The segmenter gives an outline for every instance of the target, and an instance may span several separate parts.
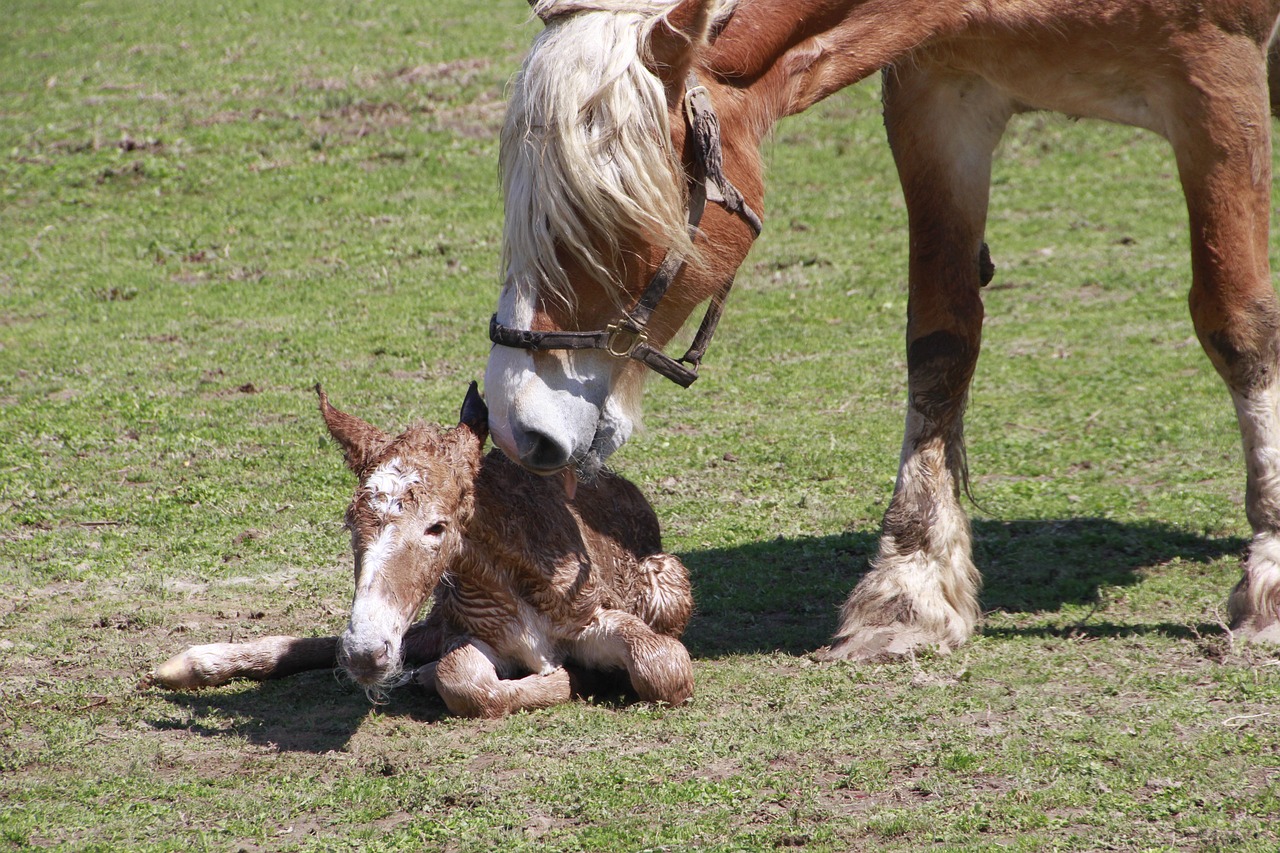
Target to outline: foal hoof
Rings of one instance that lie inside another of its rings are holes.
[[[201,647],[193,647],[170,658],[142,679],[141,685],[148,687],[157,687],[174,691],[188,690],[216,686],[226,682],[229,678],[220,673],[216,666],[210,666],[208,661],[199,652]]]
[[[861,628],[850,634],[835,638],[831,644],[814,652],[814,659],[821,661],[892,662],[918,653],[929,652],[945,655],[952,651],[951,645],[946,641],[917,628],[897,623],[893,625]]]

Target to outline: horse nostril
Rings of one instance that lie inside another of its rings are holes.
[[[362,647],[346,641],[341,648],[339,661],[342,667],[361,684],[377,680],[393,666],[393,647],[391,641],[383,641],[376,645]]]
[[[531,431],[523,436],[521,451],[521,461],[528,467],[537,471],[555,471],[566,467],[571,461],[570,449],[555,439],[541,432]]]

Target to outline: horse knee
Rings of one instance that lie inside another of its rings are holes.
[[[1208,311],[1196,299],[1191,302],[1197,335],[1203,348],[1219,374],[1231,390],[1247,395],[1276,382],[1276,371],[1280,364],[1280,308],[1273,293],[1269,291],[1232,312],[1214,311],[1219,317],[1207,318]]]
[[[493,718],[502,716],[508,712],[507,703],[495,668],[490,660],[473,645],[468,644],[449,651],[436,664],[434,672],[434,688],[452,714],[465,717]]]

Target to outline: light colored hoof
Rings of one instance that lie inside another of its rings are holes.
[[[1280,646],[1280,621],[1276,621],[1259,629],[1252,626],[1247,626],[1234,632],[1236,637],[1251,644],[1256,644]]]
[[[143,686],[156,686],[169,690],[189,690],[209,686],[215,686],[221,683],[215,677],[203,672],[194,664],[188,650],[170,658],[142,680]]]
[[[835,638],[831,644],[816,651],[813,656],[820,661],[835,661],[890,662],[921,653],[949,654],[952,650],[950,643],[919,629],[898,623],[888,626],[862,627],[847,635]]]

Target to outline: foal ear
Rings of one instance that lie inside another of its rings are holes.
[[[472,380],[464,400],[460,414],[459,426],[467,428],[478,437],[482,447],[488,435],[488,411],[487,406],[478,391],[478,384]]]
[[[379,429],[354,416],[350,415],[331,406],[323,389],[318,383],[315,388],[319,398],[320,411],[330,434],[342,446],[348,467],[354,472],[358,474],[371,462],[378,451],[389,441],[389,437]]]
[[[648,47],[652,71],[667,85],[682,85],[692,63],[695,52],[705,42],[712,19],[712,11],[718,0],[682,0],[663,17],[651,32]]]

